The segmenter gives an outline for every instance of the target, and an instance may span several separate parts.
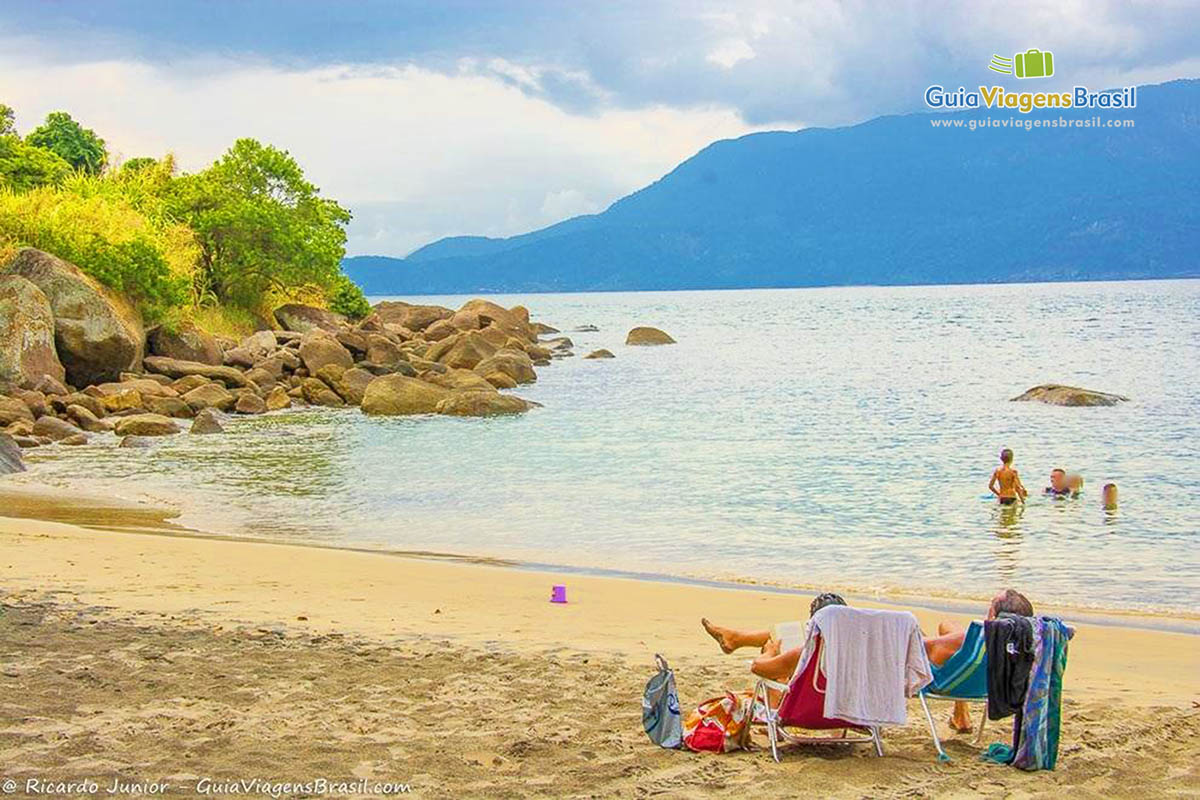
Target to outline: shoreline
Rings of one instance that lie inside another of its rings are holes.
[[[854,602],[907,606],[953,615],[971,614],[989,600],[986,592],[974,597],[908,591],[895,587],[875,592],[848,584],[822,586],[799,584],[786,585],[745,579],[709,577],[579,565],[452,552],[392,549],[328,543],[314,540],[286,540],[219,533],[176,522],[184,513],[167,502],[101,496],[40,483],[5,484],[0,482],[0,521],[21,519],[72,524],[87,529],[217,541],[289,547],[471,565],[485,565],[531,573],[603,578],[734,591],[757,592],[788,597],[803,597],[832,588]],[[1085,607],[1039,601],[1038,608],[1083,624],[1200,636],[1200,613],[1174,612],[1149,612],[1127,609]],[[188,516],[203,516],[203,511],[193,511]]]

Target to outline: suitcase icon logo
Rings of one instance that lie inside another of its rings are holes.
[[[999,73],[1013,75],[1019,79],[1049,77],[1054,74],[1053,54],[1049,51],[1043,51],[1035,48],[1031,48],[1023,53],[1017,53],[1011,58],[993,55],[988,65],[991,70]]]

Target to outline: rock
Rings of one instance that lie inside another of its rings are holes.
[[[568,337],[562,336],[540,342],[540,345],[552,351],[562,351],[569,350],[574,347],[574,342]]]
[[[144,408],[142,396],[137,390],[129,389],[102,395],[100,399],[107,412],[111,413]]]
[[[424,332],[424,338],[428,341],[433,342],[441,340],[459,333],[460,329],[455,326],[450,320],[438,320],[427,327]]]
[[[346,319],[342,316],[330,311],[302,304],[293,303],[281,306],[274,311],[275,318],[279,325],[286,330],[303,333],[316,329],[324,330],[332,333],[336,332],[346,324]]]
[[[214,408],[207,408],[202,410],[198,413],[193,421],[189,431],[190,434],[202,435],[223,433],[225,429],[222,424],[222,417]]]
[[[530,383],[537,379],[531,359],[523,352],[505,349],[497,351],[494,355],[477,364],[474,369],[476,373],[485,376],[498,372],[506,374],[519,384]]]
[[[34,248],[22,248],[7,270],[36,284],[48,300],[55,319],[55,341],[58,357],[64,368],[67,381],[79,387],[117,378],[122,371],[140,370],[145,338],[140,318],[124,299],[106,289],[73,265]]]
[[[117,447],[124,448],[136,448],[141,449],[153,447],[156,442],[156,438],[152,437],[135,435],[129,435],[122,438]]]
[[[181,428],[175,420],[160,415],[147,413],[123,417],[116,422],[114,430],[118,436],[136,435],[141,436],[157,436],[168,435],[180,432]]]
[[[50,405],[56,413],[64,413],[69,406],[73,404],[82,406],[98,417],[105,417],[108,412],[101,401],[97,398],[83,393],[76,392],[65,396],[51,396]]]
[[[482,327],[479,314],[471,311],[458,311],[448,320],[455,329],[463,331],[468,330],[476,330]],[[427,334],[426,338],[429,338]]]
[[[171,385],[174,390],[181,396],[194,389],[212,382],[209,378],[199,375],[191,375],[175,380]]]
[[[273,411],[285,409],[290,407],[292,403],[287,390],[281,386],[277,386],[270,391],[265,399],[265,403],[268,411]]]
[[[40,437],[47,437],[55,442],[82,432],[79,428],[72,424],[56,417],[47,415],[36,420],[33,427],[33,435]]]
[[[1014,401],[1036,401],[1052,405],[1077,407],[1082,406],[1112,406],[1130,399],[1123,396],[1075,387],[1053,384],[1045,384],[1028,389],[1025,393],[1011,399]]]
[[[10,474],[25,471],[21,453],[21,446],[16,439],[5,433],[0,433],[0,475]]]
[[[355,367],[344,371],[333,385],[334,389],[347,405],[361,406],[367,386],[375,379],[375,375],[365,370]]]
[[[152,382],[160,386],[170,388],[173,382],[171,378],[167,376],[155,373],[137,373],[123,372],[120,376],[120,383],[126,383],[138,381],[147,381]],[[141,391],[144,395],[148,393],[147,391]],[[173,394],[170,391],[166,394]]]
[[[496,389],[509,389],[516,388],[517,383],[512,377],[505,373],[501,372],[492,372],[485,376],[485,380]]]
[[[248,382],[253,384],[261,389],[268,389],[274,385],[281,376],[273,374],[266,369],[256,367],[246,371],[245,376]]]
[[[530,358],[536,363],[548,363],[554,352],[547,348],[534,344],[526,344],[523,349]]]
[[[537,337],[535,330],[528,320],[528,313],[521,305],[509,310],[493,302],[481,299],[473,299],[464,304],[458,311],[478,314],[481,328],[485,328],[489,325],[493,325],[510,336],[514,336],[524,341],[535,341]]]
[[[626,345],[643,346],[675,344],[675,340],[664,332],[656,328],[651,327],[639,326],[630,330],[627,336]]]
[[[76,446],[85,445],[89,442],[89,438],[86,433],[80,433],[71,435],[59,440],[58,444],[69,446]]]
[[[20,399],[0,396],[0,427],[5,427],[19,420],[23,420],[34,421],[34,415],[27,405]]]
[[[609,350],[601,348],[593,351],[584,356],[585,359],[610,359],[615,358],[615,355]]]
[[[528,410],[531,406],[527,401],[513,395],[504,395],[493,390],[488,392],[478,391],[457,392],[439,402],[435,410],[440,414],[460,416],[491,416],[505,414],[521,413]]]
[[[222,411],[227,411],[233,406],[235,399],[231,393],[217,383],[207,383],[188,392],[182,396],[183,401],[194,411],[198,412],[206,408],[215,408]]]
[[[585,324],[575,327],[572,332],[598,332],[599,328],[592,324]]]
[[[414,332],[423,330],[436,321],[450,318],[455,313],[451,310],[440,306],[420,305],[414,305],[398,301],[383,301],[372,308],[380,321],[385,325],[396,325]]]
[[[498,348],[488,341],[482,331],[469,331],[458,334],[445,348],[441,347],[442,343],[428,352],[429,359],[443,364],[450,369],[473,369],[482,361],[496,353]]]
[[[553,327],[539,322],[534,322],[532,325],[536,334],[540,336],[549,334],[560,333],[559,329]]]
[[[341,407],[345,405],[341,397],[335,392],[323,381],[314,377],[303,379],[300,387],[303,399],[311,405],[330,407]]]
[[[256,394],[249,392],[245,392],[238,397],[235,406],[235,412],[242,414],[258,414],[265,413],[267,409],[265,401]]]
[[[330,334],[320,329],[312,329],[302,337],[299,354],[300,358],[310,374],[315,374],[320,368],[329,364],[334,364],[346,369],[353,366],[354,360],[350,353]]]
[[[215,337],[197,327],[191,322],[185,322],[176,330],[169,330],[165,327],[158,326],[150,330],[147,337],[147,345],[150,354],[180,360],[189,361],[212,365],[220,365],[222,361],[222,351]]]
[[[98,418],[88,409],[74,403],[67,407],[66,413],[79,427],[86,431],[99,433],[104,432],[110,432],[115,428],[111,421]]]
[[[14,437],[21,436],[32,436],[34,424],[33,420],[21,419],[11,423],[4,428],[4,432]]]
[[[45,378],[60,383],[66,375],[56,351],[55,340],[55,322],[49,301],[37,285],[19,275],[0,275],[0,384],[6,383],[33,389]]]
[[[445,374],[428,373],[422,374],[421,379],[438,386],[449,389],[461,391],[476,391],[495,392],[495,387],[483,377],[467,369],[450,369]]]
[[[356,358],[361,357],[365,354],[368,348],[368,339],[366,334],[355,330],[348,329],[338,331],[335,338]]]
[[[65,395],[70,393],[70,390],[59,380],[49,375],[43,375],[41,379],[32,387],[34,390],[39,391],[46,395]]]
[[[184,400],[178,397],[152,396],[144,396],[143,400],[146,410],[152,413],[180,419],[190,418],[194,416],[194,411]]]
[[[269,357],[279,349],[278,341],[274,332],[269,330],[262,330],[255,333],[246,338],[236,347],[226,351],[223,357],[223,363],[230,366],[248,368]]]
[[[399,346],[389,338],[380,334],[370,334],[367,338],[368,347],[366,353],[366,361],[381,365],[391,365],[404,360],[404,355]]]
[[[15,399],[22,401],[30,411],[35,419],[49,412],[49,407],[47,397],[39,391],[15,388],[11,390],[11,396]]]
[[[211,365],[198,362],[186,361],[157,356],[153,356],[145,358],[145,365],[148,370],[175,378],[183,378],[191,376],[200,376],[223,383],[227,386],[245,386],[247,382],[242,372],[232,367],[220,365]]]
[[[335,389],[347,369],[339,364],[328,364],[315,371],[313,376],[323,382],[331,389]]]
[[[375,378],[367,387],[362,404],[363,412],[370,415],[397,415],[435,413],[439,402],[452,394],[449,390],[421,380],[394,374]]]
[[[99,384],[95,387],[99,392],[101,397],[118,394],[132,390],[143,396],[177,397],[180,393],[171,386],[149,378],[134,377],[120,382]]]

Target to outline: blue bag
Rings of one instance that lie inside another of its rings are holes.
[[[663,657],[656,653],[655,658],[659,671],[646,684],[642,704],[644,728],[651,741],[664,748],[673,749],[681,747],[682,741],[682,723],[674,674]]]

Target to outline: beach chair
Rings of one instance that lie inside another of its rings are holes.
[[[753,719],[753,724],[765,726],[774,760],[780,762],[779,747],[782,742],[805,744],[840,745],[873,744],[878,757],[884,755],[878,727],[865,728],[842,720],[825,718],[823,713],[826,681],[821,666],[822,643],[820,634],[814,634],[812,644],[813,650],[804,667],[794,676],[789,684],[760,678],[755,689],[754,704],[763,708],[762,717]],[[798,729],[805,731],[840,730],[840,736],[809,736],[794,732]],[[770,698],[770,689],[784,693],[777,706],[773,707]]]
[[[981,743],[987,718],[987,668],[984,623],[978,620],[971,622],[965,634],[963,644],[942,666],[930,665],[934,680],[925,688],[920,691],[919,696],[940,761],[950,761],[942,746],[927,699],[983,703],[983,710],[980,718],[979,729],[974,741],[977,746]]]

